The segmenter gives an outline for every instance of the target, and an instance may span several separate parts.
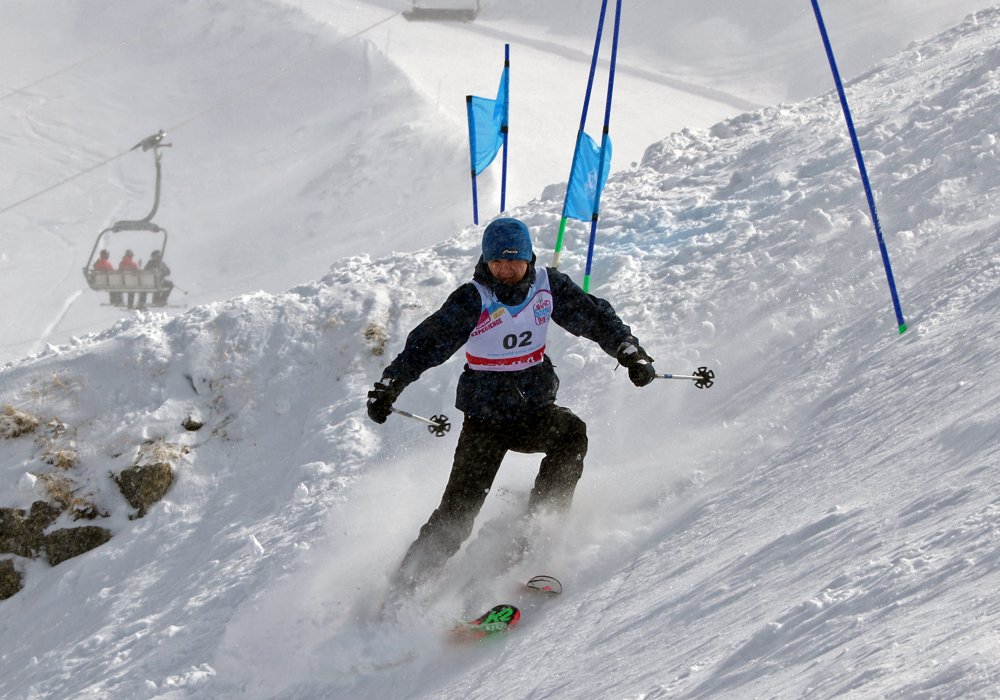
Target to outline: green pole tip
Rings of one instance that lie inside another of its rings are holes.
[[[907,324],[905,322],[899,325],[899,333],[901,334],[905,333],[908,328]]]

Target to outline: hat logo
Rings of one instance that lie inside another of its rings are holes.
[[[514,248],[505,248],[501,253],[501,255],[505,255],[512,254],[516,255],[519,254],[519,250]]]

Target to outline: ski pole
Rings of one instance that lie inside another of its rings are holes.
[[[685,375],[664,373],[653,375],[657,378],[670,379],[685,379],[694,380],[696,388],[703,389],[711,387],[714,383],[714,371],[710,370],[707,367],[703,366],[697,369],[692,375]]]
[[[428,425],[429,432],[438,437],[442,437],[451,429],[451,424],[446,415],[435,415],[430,419],[393,407],[392,412],[399,414],[424,423]]]

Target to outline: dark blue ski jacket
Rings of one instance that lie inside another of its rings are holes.
[[[559,379],[547,354],[542,362],[524,370],[499,372],[472,370],[466,365],[457,387],[456,407],[467,416],[492,421],[526,421],[535,412],[555,402]],[[422,322],[408,335],[404,348],[383,373],[383,378],[398,381],[404,386],[416,380],[424,371],[444,363],[467,342],[480,317],[482,300],[476,287],[470,281],[456,289],[439,309]],[[622,342],[639,343],[608,302],[585,292],[566,275],[554,268],[547,268],[553,302],[552,321],[574,335],[592,340],[613,358]],[[503,304],[516,305],[524,301],[536,275],[534,255],[525,278],[517,285],[507,285],[494,278],[481,256],[475,268],[474,279],[492,289]]]

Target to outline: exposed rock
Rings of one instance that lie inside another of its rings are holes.
[[[203,422],[193,417],[188,417],[183,423],[182,425],[186,430],[194,432],[200,429],[204,424]]]
[[[28,526],[32,529],[40,533],[57,519],[63,510],[56,505],[45,501],[35,501],[32,505],[27,520]]]
[[[29,558],[34,557],[44,546],[44,530],[56,520],[62,511],[59,507],[44,501],[37,501],[32,504],[30,511],[27,515],[23,509],[0,508],[0,552],[10,553]]]
[[[15,568],[13,560],[10,559],[0,560],[0,601],[9,598],[22,589],[22,574]]]
[[[76,528],[65,528],[54,531],[45,536],[45,551],[50,564],[54,566],[66,560],[80,555],[105,543],[111,539],[111,532],[104,528],[96,526],[84,526]]]
[[[136,465],[122,471],[120,475],[115,479],[122,494],[130,504],[138,510],[137,517],[143,517],[152,505],[162,499],[169,489],[173,481],[173,470],[170,464],[163,462],[145,465]]]

